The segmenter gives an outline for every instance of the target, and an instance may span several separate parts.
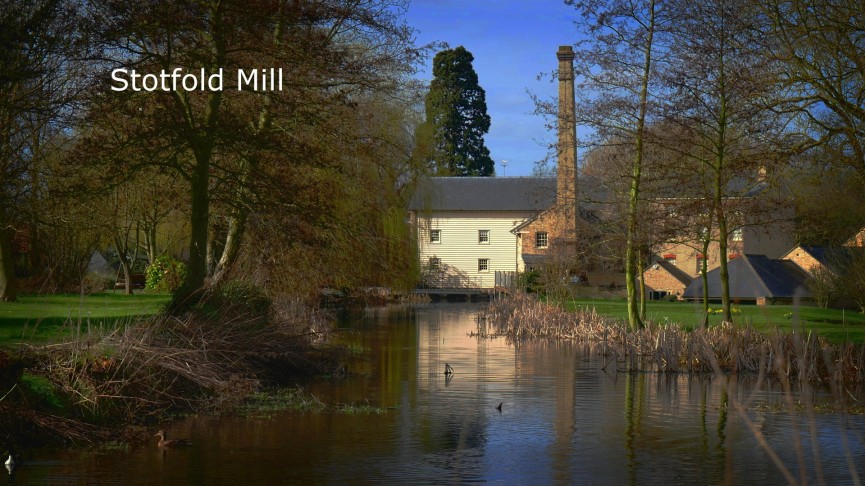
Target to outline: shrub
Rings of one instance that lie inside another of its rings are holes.
[[[170,256],[161,256],[149,265],[145,272],[146,280],[145,289],[150,290],[175,292],[183,283],[187,274],[187,269],[184,263]]]

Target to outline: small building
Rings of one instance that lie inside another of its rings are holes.
[[[797,245],[780,258],[788,261],[789,260],[795,263],[806,272],[810,272],[820,269],[824,269],[836,274],[841,267],[846,264],[850,257],[850,249],[847,247],[836,247],[814,246]]]
[[[673,264],[664,260],[653,262],[653,264],[643,272],[644,281],[650,296],[654,301],[670,294],[680,299],[684,294],[685,290],[692,280],[692,277]]]
[[[790,302],[795,298],[811,297],[806,285],[807,273],[795,263],[789,260],[772,259],[762,255],[744,254],[728,263],[730,295],[731,301],[743,303],[755,303],[759,305]],[[720,268],[707,272],[709,300],[721,300]],[[701,278],[695,278],[685,289],[684,298],[688,300],[697,300],[703,297],[703,282]]]

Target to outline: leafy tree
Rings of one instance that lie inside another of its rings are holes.
[[[90,35],[97,43],[94,57],[106,71],[120,67],[151,74],[179,68],[195,74],[203,67],[206,77],[224,70],[224,90],[187,91],[111,92],[103,75],[91,89],[88,124],[95,132],[82,145],[83,159],[111,164],[114,173],[127,174],[153,165],[180,177],[187,185],[184,197],[189,201],[190,239],[188,278],[176,297],[179,301],[203,288],[208,272],[208,253],[213,264],[211,283],[219,283],[237,259],[250,221],[261,215],[275,215],[314,227],[331,209],[334,201],[325,195],[342,161],[333,150],[345,134],[345,111],[369,93],[390,89],[409,71],[417,53],[409,44],[410,31],[397,16],[405,6],[403,0],[346,2],[325,0],[321,2],[171,1],[129,4],[99,0],[90,3]],[[237,90],[235,73],[241,68],[247,72],[264,67],[283,68],[283,90]]]
[[[417,128],[418,146],[426,148],[429,153],[421,154],[435,173],[442,175],[467,176],[494,176],[494,163],[482,138],[490,129],[490,118],[487,112],[485,92],[479,84],[477,75],[472,65],[474,56],[461,46],[454,49],[443,50],[435,55],[433,62],[433,79],[425,101],[426,121]]]

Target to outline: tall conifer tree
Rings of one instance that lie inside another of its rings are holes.
[[[452,49],[442,50],[433,59],[433,78],[425,103],[426,121],[418,127],[419,147],[425,147],[425,153],[421,154],[436,174],[459,176],[494,176],[494,164],[482,137],[490,129],[490,118],[486,110],[485,91],[479,86],[477,74],[472,65],[474,58],[463,46]]]

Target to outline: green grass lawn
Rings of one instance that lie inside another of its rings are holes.
[[[50,339],[68,330],[70,325],[79,326],[98,326],[137,316],[156,314],[169,302],[171,295],[166,293],[146,293],[138,292],[131,296],[110,292],[83,296],[76,294],[20,295],[17,302],[0,302],[0,345],[24,341],[42,341]]]
[[[734,323],[741,325],[750,325],[760,329],[769,329],[773,327],[789,332],[801,329],[813,331],[833,342],[853,341],[859,343],[865,342],[865,315],[854,311],[846,311],[805,306],[779,305],[758,306],[754,305],[733,305],[734,309],[741,309],[741,314],[733,315]],[[677,323],[688,329],[692,329],[702,321],[702,304],[682,302],[647,302],[647,319],[656,323]],[[585,299],[568,302],[568,308],[595,308],[598,313],[618,319],[625,320],[627,315],[626,303],[622,300],[597,300]],[[718,324],[722,320],[720,315],[711,315],[710,325]],[[711,304],[712,309],[721,308],[720,304]]]

